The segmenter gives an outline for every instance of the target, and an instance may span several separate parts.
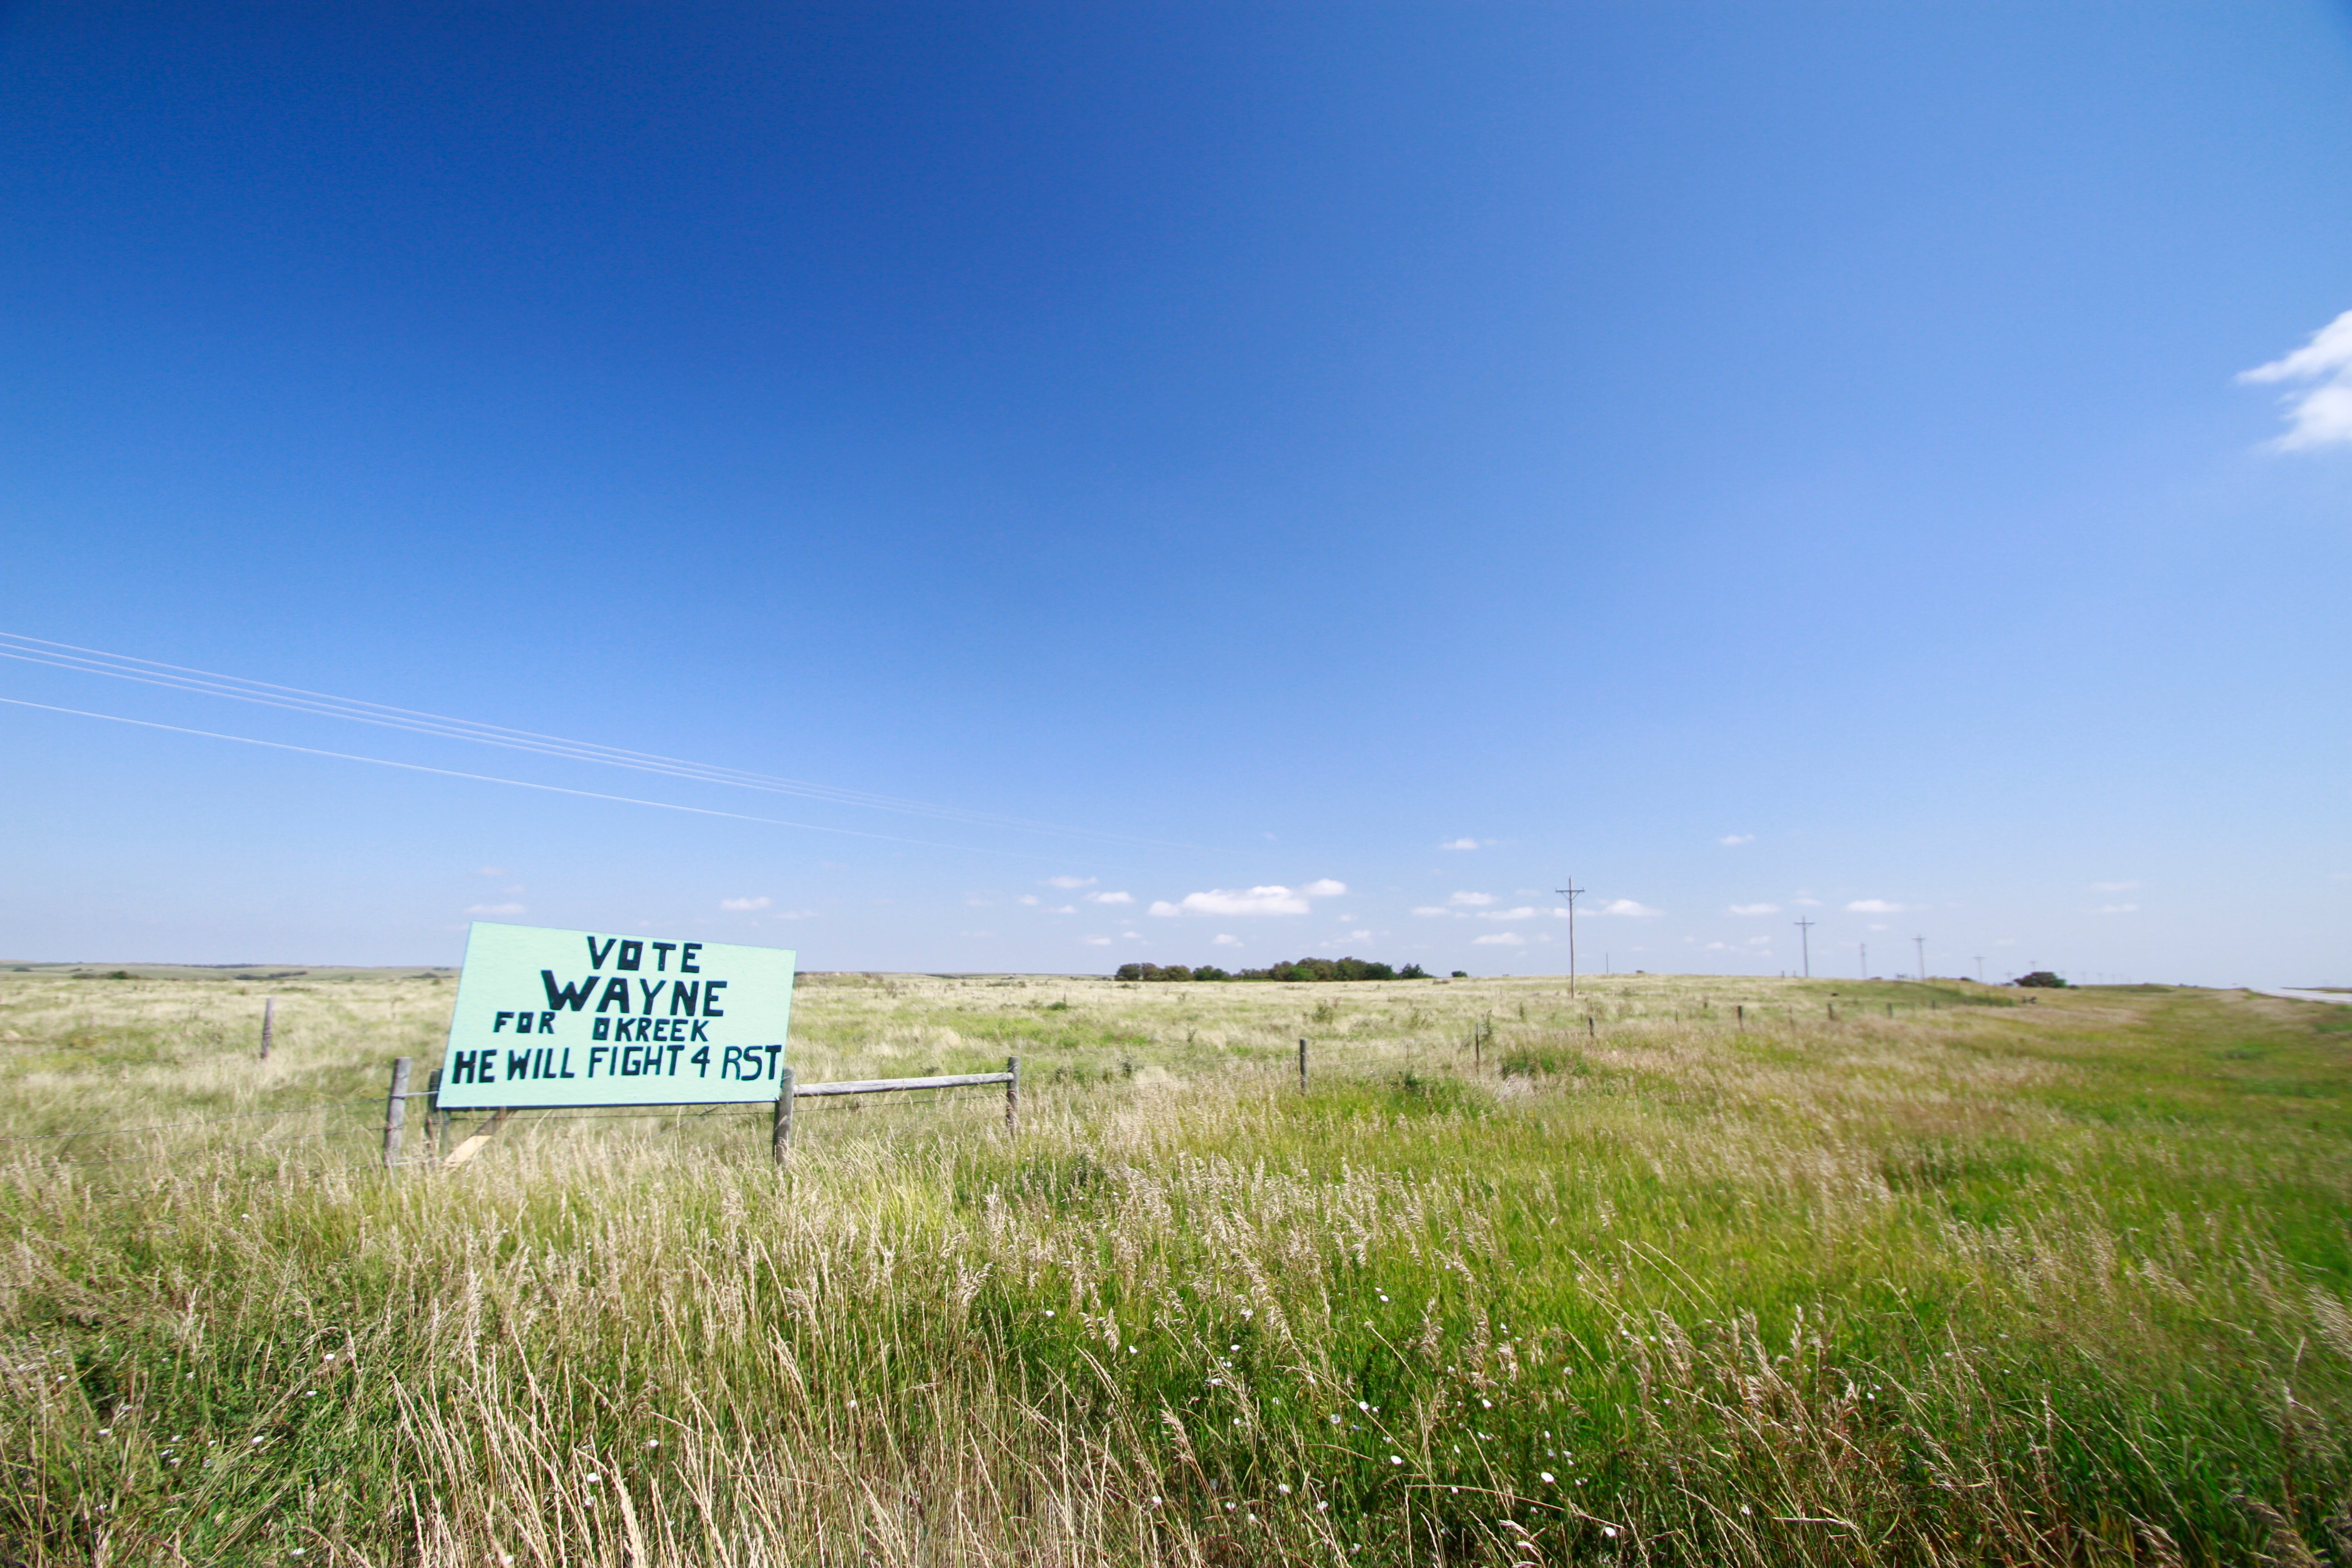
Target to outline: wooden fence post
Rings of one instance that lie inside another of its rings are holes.
[[[265,1011],[261,1027],[259,1058],[267,1061],[271,1055],[274,1020],[274,996],[265,999]]]
[[[1298,1042],[1297,1067],[1299,1086],[1303,1093],[1308,1086],[1308,1040],[1302,1037]]]
[[[396,1169],[400,1163],[406,1098],[410,1079],[412,1058],[403,1057],[394,1059],[392,1068],[390,1089],[387,1100],[383,1143],[383,1163],[387,1170]]]
[[[1017,1137],[1019,1101],[1019,1057],[1008,1057],[1005,1118],[1008,1138]]]
[[[788,1163],[793,1114],[794,1070],[788,1066],[781,1068],[778,1097],[775,1104],[771,1152],[779,1168]]]
[[[1736,1005],[1737,1026],[1739,1031],[1744,1032],[1744,1004]]]
[[[1588,1038],[1592,1039],[1597,1039],[1597,1021],[1593,1015],[1589,1014],[1587,1021],[1588,1025]]]

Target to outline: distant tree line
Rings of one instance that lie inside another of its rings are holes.
[[[1314,982],[1431,978],[1418,963],[1396,968],[1387,963],[1347,957],[1337,960],[1312,957],[1232,973],[1213,964],[1194,966],[1130,963],[1118,967],[1115,979],[1131,982],[1197,982],[1253,981]]]
[[[2044,988],[2067,988],[2068,983],[2052,971],[2036,971],[2017,978],[2011,984],[2021,987]]]

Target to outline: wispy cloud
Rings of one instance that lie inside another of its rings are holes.
[[[2095,890],[2104,892],[2122,892],[2135,889],[2141,885],[2137,880],[2096,881],[2089,886]]]
[[[719,908],[728,912],[750,912],[766,910],[772,906],[772,899],[766,896],[726,898],[720,900]]]
[[[1768,902],[1728,906],[1728,913],[1737,916],[1759,916],[1780,913],[1780,906]]]
[[[464,912],[474,917],[494,917],[520,915],[528,912],[526,906],[520,903],[502,903],[491,905],[477,905],[467,907]]]
[[[1754,834],[1730,834],[1719,837],[1717,841],[1719,845],[1726,847],[1735,847],[1753,842],[1755,838]]]
[[[1098,879],[1091,877],[1085,878],[1062,875],[1047,879],[1041,884],[1062,889],[1074,889],[1095,885]]]
[[[1482,840],[1465,837],[1442,842],[1436,847],[1442,850],[1459,851],[1475,851],[1482,847]],[[1484,844],[1490,846],[1495,842],[1487,839]]]
[[[2140,907],[2137,903],[2126,902],[2102,905],[2095,912],[2104,915],[2137,912]]]
[[[1104,905],[1130,905],[1135,901],[1131,893],[1125,891],[1095,891],[1083,894],[1084,900],[1088,902]]]
[[[1640,903],[1631,899],[1617,899],[1610,901],[1591,911],[1591,915],[1639,918],[1654,918],[1662,916],[1664,911]]]
[[[1159,900],[1150,906],[1150,912],[1156,916],[1207,915],[1221,916],[1298,915],[1310,913],[1310,900],[1344,895],[1348,891],[1344,883],[1323,878],[1296,889],[1280,885],[1263,885],[1244,890],[1214,889],[1191,893],[1176,903]]]
[[[1236,947],[1242,945],[1241,939],[1234,935],[1222,933],[1213,938],[1212,946],[1230,946]]]
[[[1454,915],[1457,912],[1440,906],[1418,906],[1410,910],[1414,916],[1430,917],[1444,917]]]
[[[1518,932],[1507,931],[1481,935],[1474,938],[1474,944],[1489,945],[1524,945],[1525,940]]]
[[[1570,912],[1566,906],[1551,907],[1519,906],[1509,910],[1479,911],[1475,918],[1497,921],[1520,921],[1541,918],[1568,919]]]
[[[488,878],[502,878],[510,874],[505,868],[487,866],[477,869],[473,875]]]
[[[2242,384],[2314,384],[2283,395],[2282,402],[2289,429],[2269,445],[2275,450],[2296,450],[2352,442],[2352,310],[2347,311],[2318,331],[2305,346],[2275,361],[2242,373],[2236,379]]]
[[[1090,936],[1082,937],[1081,942],[1086,945],[1103,946],[1112,945],[1112,939],[1106,936]]]
[[[1453,905],[1475,908],[1490,905],[1496,902],[1496,896],[1487,893],[1473,891],[1457,891],[1450,896],[1448,902]]]
[[[1851,901],[1843,907],[1847,912],[1886,914],[1903,911],[1907,907],[1901,904],[1879,899],[1866,899]]]

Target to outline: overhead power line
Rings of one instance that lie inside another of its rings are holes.
[[[1180,848],[1198,847],[1065,826],[854,790],[346,698],[0,631],[0,658],[426,736],[847,806],[921,816],[968,825],[1065,836],[1110,844]]]

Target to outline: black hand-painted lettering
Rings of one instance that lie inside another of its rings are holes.
[[[620,948],[616,964],[617,969],[627,972],[635,972],[640,969],[644,944],[641,941],[623,940],[620,943]]]
[[[505,1075],[507,1080],[510,1082],[529,1079],[532,1053],[526,1051],[510,1051],[507,1053]]]
[[[602,951],[598,949],[596,940],[593,936],[586,936],[586,941],[592,961],[592,969],[601,970],[603,963],[611,952],[618,939],[607,939]]]
[[[649,944],[656,956],[657,972],[666,972],[666,963],[667,952],[675,950],[677,944],[667,942],[654,942]]]
[[[551,970],[542,970],[542,979],[549,1008],[568,1008],[574,1011],[583,1010],[594,993],[596,978],[593,974],[572,985],[560,986]]]
[[[616,1007],[625,1015],[631,1010],[629,982],[615,975],[607,980],[604,991],[598,1002],[596,1012],[601,1016],[610,1008]]]
[[[707,1040],[707,1023],[697,1019],[693,1025],[690,1037],[693,1042],[703,1042]]]
[[[542,1034],[551,1034],[555,1015],[551,1012],[541,1012],[540,1016],[539,1031]]]
[[[681,981],[674,982],[671,989],[669,1010],[672,1016],[683,1016],[688,1017],[695,1016],[698,1003],[699,982]]]
[[[512,1019],[514,1016],[511,1012],[498,1012],[495,1016],[493,1031],[494,1035],[502,1031]]]
[[[570,1047],[562,1047],[561,1068],[557,1075],[560,1079],[570,1079],[577,1076],[571,1069],[569,1064]]]
[[[640,980],[636,983],[643,995],[643,1012],[649,1016],[653,1013],[655,1000],[667,984],[665,981],[646,982]]]
[[[718,1018],[726,1016],[717,1005],[717,993],[730,983],[723,980],[711,980],[706,983],[704,989],[704,1004],[701,1016],[706,1018]]]
[[[680,950],[681,973],[699,973],[698,957],[704,944],[699,942],[688,942],[682,945]]]
[[[781,1044],[772,1044],[764,1047],[768,1055],[766,1078],[772,1080],[777,1077],[777,1065],[779,1057],[783,1047]]]

